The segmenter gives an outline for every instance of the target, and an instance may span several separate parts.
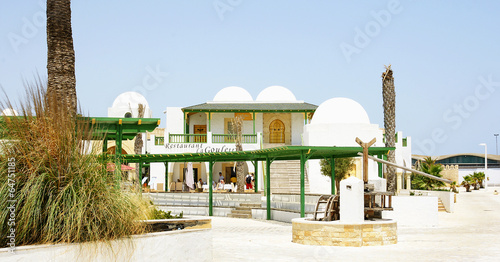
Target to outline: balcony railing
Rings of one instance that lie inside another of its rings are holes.
[[[207,135],[205,134],[169,134],[169,143],[206,143],[207,141]]]
[[[169,134],[168,139],[168,143],[207,143],[207,138],[207,134]],[[235,135],[225,134],[213,134],[209,133],[208,135],[211,135],[211,143],[235,143]],[[257,134],[242,134],[242,144],[253,144],[257,143]]]
[[[235,135],[225,134],[213,134],[212,137],[212,142],[215,143],[235,143],[235,139],[236,137]],[[243,134],[242,137],[242,143],[256,143],[257,141],[257,135],[253,134]]]
[[[155,137],[155,145],[164,145],[164,137]]]

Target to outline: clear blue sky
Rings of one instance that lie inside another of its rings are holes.
[[[234,85],[247,89],[255,99],[260,91],[271,85],[282,85],[291,90],[298,99],[318,105],[331,97],[347,97],[358,101],[368,112],[371,122],[383,126],[381,75],[385,65],[392,64],[396,83],[397,128],[413,138],[413,153],[433,155],[474,152],[483,154],[484,150],[478,143],[488,143],[488,153],[495,153],[495,133],[500,133],[500,15],[500,1],[278,1],[234,0],[182,1],[102,1],[90,0],[72,2],[72,22],[76,60],[77,94],[85,115],[105,116],[115,97],[124,91],[141,91],[147,99],[155,117],[164,118],[163,112],[167,106],[187,106],[210,101],[221,88]],[[44,14],[44,1],[27,0],[23,1],[2,1],[0,11],[0,83],[11,99],[16,100],[23,95],[23,81],[33,82],[37,74],[46,80],[46,42]]]

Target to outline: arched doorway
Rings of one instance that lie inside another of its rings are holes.
[[[270,135],[269,139],[269,143],[285,143],[285,128],[284,123],[280,120],[276,119],[270,123],[269,128]]]

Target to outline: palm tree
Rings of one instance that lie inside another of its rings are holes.
[[[472,175],[475,181],[474,188],[475,190],[479,190],[479,188],[484,188],[483,183],[485,176],[484,172],[474,172]]]
[[[464,175],[463,180],[461,184],[462,185],[466,188],[466,192],[471,192],[470,188],[475,182],[473,176],[470,174],[465,176]]]
[[[139,132],[136,136],[134,144],[134,153],[136,154],[140,154],[142,153],[143,143],[142,134],[140,133]],[[140,118],[144,117],[145,107],[143,104],[138,104],[138,116],[136,117]],[[140,174],[140,172],[142,172],[139,167],[141,165],[137,164],[136,165],[136,177],[133,179],[139,182],[139,187],[141,187]]]
[[[386,142],[385,143],[386,147],[395,147],[395,88],[394,83],[393,72],[390,65],[385,67],[386,71],[382,74],[383,82],[383,98],[384,118],[385,138]],[[386,166],[387,170],[387,190],[390,192],[396,192],[396,171],[395,167],[390,166]],[[390,150],[387,156],[387,160],[390,162],[395,163],[395,154],[394,150]]]
[[[234,137],[236,151],[243,151],[242,144],[242,131],[243,121],[242,117],[237,117],[233,118],[231,122],[232,126],[232,134]],[[236,171],[235,169],[237,182],[236,181],[237,187],[237,192],[239,193],[243,193],[245,189],[245,181],[244,166],[244,162],[240,161],[239,161],[237,162],[236,163]]]
[[[46,11],[47,19],[47,45],[48,49],[47,64],[48,81],[47,92],[50,106],[57,110],[66,110],[72,115],[76,115],[77,109],[75,66],[75,57],[73,44],[71,20],[71,0],[47,0],[47,7]]]
[[[412,179],[412,188],[424,190],[430,190],[438,188],[444,186],[444,183],[440,181],[416,174],[412,174],[413,178]],[[437,164],[431,157],[428,157],[419,163],[419,170],[437,177],[441,177],[443,176],[439,173],[443,170],[443,166],[441,164]]]

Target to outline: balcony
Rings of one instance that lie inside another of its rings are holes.
[[[213,134],[209,132],[208,134],[168,134],[168,143],[215,143],[222,144],[220,143],[235,144],[235,135],[223,134]],[[258,140],[258,134],[242,134],[242,144],[256,144]]]

